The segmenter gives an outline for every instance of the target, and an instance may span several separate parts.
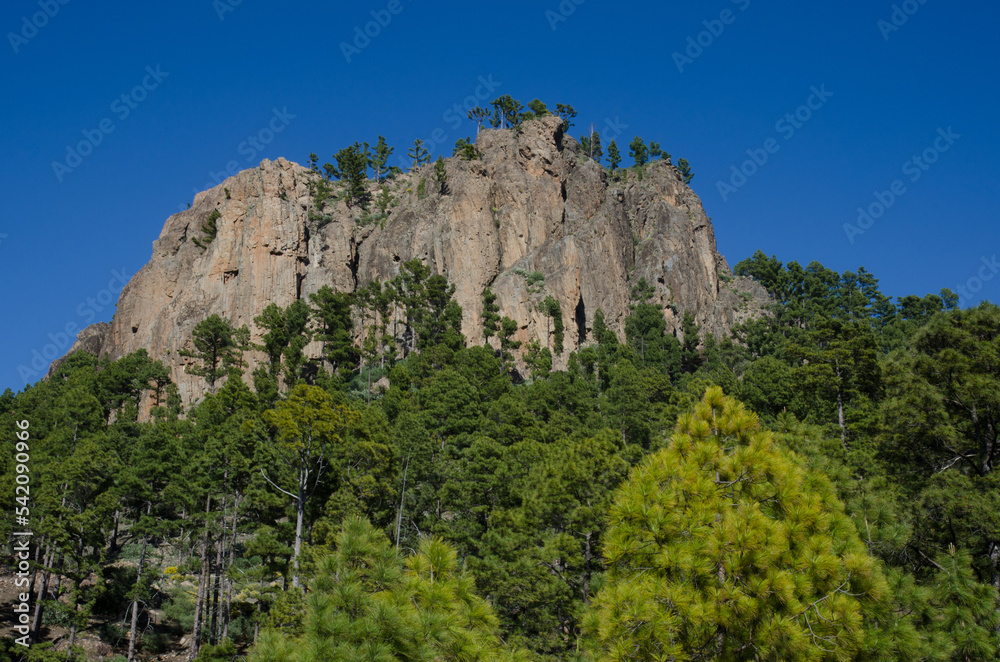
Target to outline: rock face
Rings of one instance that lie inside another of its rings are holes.
[[[328,285],[339,291],[353,291],[373,280],[395,278],[402,263],[418,256],[436,273],[444,273],[457,286],[456,298],[464,310],[463,331],[470,342],[482,342],[481,295],[487,286],[497,294],[501,313],[519,322],[518,340],[547,343],[547,320],[537,306],[549,294],[560,302],[566,329],[566,350],[554,363],[563,367],[569,352],[590,341],[595,311],[603,310],[607,324],[623,338],[632,285],[643,277],[654,287],[671,331],[679,335],[682,313],[691,311],[704,332],[725,333],[736,323],[758,314],[769,299],[766,291],[750,280],[735,277],[716,247],[713,229],[699,201],[673,167],[662,161],[646,165],[641,181],[635,171],[614,176],[582,154],[576,141],[563,134],[559,118],[546,118],[525,123],[520,130],[485,130],[478,136],[479,160],[448,159],[446,192],[442,195],[431,164],[387,181],[394,205],[384,222],[368,222],[363,212],[340,201],[327,204],[325,220],[310,219],[310,183],[318,176],[282,158],[240,173],[215,188],[197,195],[190,209],[169,218],[154,245],[152,258],[122,291],[113,323],[86,328],[75,347],[117,358],[143,348],[170,367],[186,404],[205,395],[204,380],[185,373],[186,360],[178,352],[190,347],[192,327],[211,314],[219,314],[238,326],[246,324],[259,341],[253,321],[271,302],[283,307]],[[193,240],[202,236],[201,227],[215,209],[219,212],[217,237],[202,250]],[[527,274],[542,273],[545,281],[528,287]]]

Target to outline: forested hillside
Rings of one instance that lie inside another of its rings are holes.
[[[217,317],[203,321],[189,350],[212,393],[185,412],[162,366],[140,352],[113,362],[80,352],[67,359],[50,379],[0,398],[0,419],[9,450],[3,454],[3,502],[15,505],[15,434],[19,420],[30,426],[31,636],[40,641],[23,659],[59,660],[112,655],[139,659],[258,660],[588,659],[603,660],[991,660],[998,655],[1000,536],[998,472],[1000,308],[989,304],[961,311],[952,293],[889,300],[868,271],[839,274],[816,264],[784,264],[759,252],[734,270],[759,280],[775,297],[770,315],[736,328],[734,339],[702,335],[689,317],[681,341],[666,333],[663,312],[638,282],[623,343],[596,318],[593,342],[570,356],[568,371],[552,372],[550,349],[509,342],[512,320],[500,319],[484,296],[485,338],[464,338],[451,284],[414,260],[395,282],[375,283],[359,296],[327,291],[256,319],[264,345],[249,346],[246,332]],[[325,343],[322,361],[306,360],[301,350],[312,337]],[[240,379],[249,351],[268,359],[252,376]],[[352,343],[358,318],[367,320],[362,347]],[[151,393],[156,406],[140,423],[139,405]],[[515,355],[531,367],[523,377],[510,370]],[[400,309],[400,330],[386,324],[392,307]],[[17,527],[10,515],[3,520],[5,541]],[[26,651],[5,639],[10,660]]]

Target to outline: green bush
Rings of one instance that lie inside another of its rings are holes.
[[[201,226],[202,237],[193,239],[194,243],[204,250],[206,249],[207,245],[215,239],[218,231],[217,224],[218,219],[222,216],[218,209],[214,209],[210,214],[208,218]],[[138,553],[135,553],[135,558],[138,558]],[[135,548],[139,545],[133,545]]]
[[[232,662],[237,654],[235,643],[228,639],[217,645],[206,645],[201,647],[197,656],[194,662]]]
[[[157,654],[166,652],[170,646],[170,640],[166,634],[161,632],[152,632],[141,636],[141,644],[142,650],[150,653]]]
[[[168,590],[170,597],[163,605],[164,617],[172,628],[179,633],[189,632],[193,629],[194,617],[195,598],[186,591],[180,585]]]
[[[137,568],[132,566],[124,566],[118,565],[105,567],[103,573],[105,584],[105,588],[96,601],[93,608],[93,614],[111,617],[115,617],[124,611],[129,601],[128,595],[135,583],[137,574]]]

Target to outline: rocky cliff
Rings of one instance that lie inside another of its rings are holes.
[[[470,342],[481,342],[481,294],[489,286],[497,294],[502,313],[520,323],[518,339],[546,341],[546,319],[536,305],[549,294],[561,301],[568,349],[555,363],[563,366],[568,352],[590,341],[595,310],[603,309],[608,325],[622,336],[631,285],[644,277],[654,288],[671,330],[679,334],[682,313],[692,311],[705,332],[723,333],[736,323],[759,312],[769,295],[754,282],[735,277],[717,249],[712,227],[699,200],[669,163],[661,161],[646,165],[641,181],[636,171],[615,176],[581,154],[578,143],[562,131],[560,119],[548,118],[525,123],[520,130],[482,130],[477,142],[481,159],[447,159],[448,193],[439,192],[432,165],[392,178],[388,184],[393,204],[389,218],[376,222],[342,201],[327,206],[325,219],[316,220],[309,185],[318,176],[285,159],[264,162],[197,196],[190,209],[169,218],[154,245],[152,258],[122,291],[112,324],[91,326],[80,335],[87,348],[115,358],[143,348],[170,367],[186,403],[204,395],[204,380],[187,374],[179,351],[190,346],[192,327],[213,313],[256,331],[252,321],[271,302],[284,306],[327,285],[350,292],[374,279],[393,279],[402,263],[417,256],[455,283],[464,315],[463,330]],[[218,210],[217,235],[203,250],[193,240],[201,235],[200,227],[214,210]],[[544,283],[529,287],[525,274],[543,273]],[[427,195],[418,195],[424,180]]]

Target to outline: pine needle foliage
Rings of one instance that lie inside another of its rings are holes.
[[[795,455],[776,446],[770,432],[759,425],[757,416],[713,386],[693,411],[680,418],[669,447],[643,460],[619,491],[612,506],[604,550],[609,572],[585,624],[596,658],[615,662],[725,660],[837,661],[880,658],[867,656],[866,619],[885,610],[890,589],[876,561],[868,554],[828,479],[807,469]]]
[[[460,569],[455,549],[438,538],[424,538],[413,555],[403,559],[382,532],[364,519],[347,520],[336,538],[336,550],[321,560],[306,597],[307,606],[302,635],[291,639],[278,630],[266,630],[248,658],[252,662],[325,662],[332,659],[362,662],[429,661],[480,662],[517,662],[526,659],[522,653],[504,648],[497,635],[498,621],[489,604],[474,594],[472,577]]]

